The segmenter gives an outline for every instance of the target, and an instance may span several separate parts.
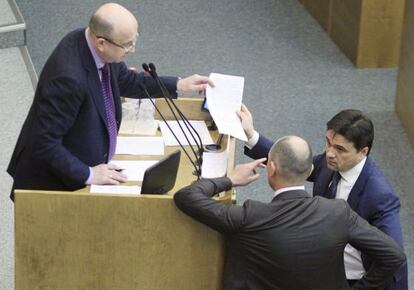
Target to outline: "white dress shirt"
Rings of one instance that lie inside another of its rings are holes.
[[[347,244],[344,251],[344,261],[346,276],[348,280],[358,280],[364,276],[365,272],[362,262],[361,256],[361,252],[356,249],[349,244]],[[338,183],[336,195],[336,199],[342,199],[347,200],[351,191],[363,168],[367,158],[365,158],[352,168],[347,171],[342,172],[340,171],[341,178]]]
[[[275,191],[274,196],[275,197],[280,194],[287,191],[304,190],[305,190],[305,186],[291,186],[293,187],[289,187],[281,188]]]

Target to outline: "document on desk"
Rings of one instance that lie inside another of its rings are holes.
[[[140,195],[141,190],[141,186],[136,186],[116,185],[91,185],[90,189],[90,193],[97,193],[118,194],[129,194]]]
[[[118,167],[122,169],[122,173],[126,175],[128,177],[128,181],[143,181],[143,177],[146,169],[158,162],[157,160],[132,160],[113,160],[109,163],[117,165]]]
[[[225,176],[227,169],[228,156],[228,152],[229,151],[225,150],[221,152],[204,152],[203,155],[203,160],[201,173],[203,178],[216,178]]]
[[[209,77],[214,83],[214,87],[207,86],[206,93],[208,107],[211,115],[217,126],[219,133],[223,134],[227,134],[243,141],[247,141],[247,137],[242,127],[240,119],[236,112],[240,111],[244,87],[244,77],[220,74],[216,73],[211,73]]]
[[[115,154],[120,154],[141,155],[164,155],[164,141],[163,137],[144,137],[122,136],[117,136],[117,144]]]
[[[165,146],[179,146],[179,144],[171,132],[166,125],[168,124],[183,146],[189,145],[189,144],[185,137],[186,135],[191,145],[196,145],[192,137],[187,128],[182,120],[179,121],[179,125],[175,120],[173,121],[167,121],[167,124],[164,122],[160,122],[159,124],[164,140]],[[190,123],[194,128],[200,136],[202,141],[203,145],[212,144],[214,143],[211,137],[207,127],[204,121],[199,121],[191,120]],[[185,136],[180,128],[180,124],[185,133]],[[194,136],[198,142],[197,136],[193,133]]]

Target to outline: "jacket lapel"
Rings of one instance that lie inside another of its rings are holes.
[[[370,174],[371,166],[372,166],[370,157],[367,157],[367,159],[363,168],[349,195],[347,201],[351,208],[358,213],[357,209],[359,204],[360,196],[362,193],[366,183]]]
[[[105,107],[101,88],[101,84],[96,65],[91,52],[90,52],[85,36],[85,30],[81,30],[80,37],[79,45],[80,55],[83,56],[83,63],[84,67],[87,72],[87,78],[89,94],[91,95],[100,116],[106,127],[107,125]]]

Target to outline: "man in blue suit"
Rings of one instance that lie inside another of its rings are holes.
[[[116,137],[121,121],[121,105],[120,96],[135,98],[145,98],[143,84],[151,96],[161,96],[161,92],[155,81],[149,76],[129,70],[123,60],[128,53],[135,51],[135,46],[138,36],[138,23],[135,17],[126,9],[119,4],[109,3],[101,6],[93,14],[87,28],[75,30],[66,35],[57,46],[47,61],[41,73],[33,102],[20,134],[7,171],[14,179],[13,189],[74,190],[81,188],[88,184],[118,184],[128,179],[114,166],[108,163],[114,154],[116,145]],[[194,75],[186,78],[168,77],[161,78],[172,97],[177,97],[177,91],[188,92],[204,90],[207,84],[213,85],[207,77]]]
[[[399,216],[400,204],[398,197],[380,170],[369,155],[374,140],[374,129],[372,121],[359,110],[344,110],[335,115],[327,124],[325,153],[313,157],[314,170],[307,180],[313,182],[313,194],[325,197],[347,200],[351,208],[372,225],[376,227],[394,239],[403,248],[403,240]],[[239,114],[244,129],[248,138],[245,148],[245,154],[255,159],[266,157],[273,143],[272,141],[254,131],[252,116],[247,107],[243,106]],[[362,277],[372,262],[368,257],[351,246],[347,244],[344,254],[344,260],[347,279],[351,286]],[[390,290],[408,290],[407,264],[405,264],[394,276],[385,289]]]

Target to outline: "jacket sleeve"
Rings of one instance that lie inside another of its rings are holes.
[[[387,285],[391,280],[394,274],[406,261],[405,255],[399,245],[392,239],[376,228],[372,226],[353,211],[345,201],[344,203],[347,209],[348,223],[348,242],[354,247],[370,257],[372,261],[371,265],[364,275],[353,287],[355,289],[381,289]]]
[[[365,204],[368,206],[363,210],[367,210],[366,215],[368,218],[368,222],[389,236],[403,248],[403,238],[400,220],[400,202],[398,197],[392,190],[389,185],[384,183],[383,177],[379,177],[374,175],[368,181],[365,191],[370,193],[365,196],[366,199]],[[393,282],[403,285],[407,284],[407,263],[394,275]],[[371,258],[363,253],[362,254],[362,259],[365,267],[369,266],[372,262]]]
[[[268,157],[268,154],[273,144],[273,141],[261,135],[260,135],[257,143],[253,148],[249,149],[249,148],[245,146],[244,149],[244,154],[252,158],[253,159],[258,159]]]
[[[40,89],[39,104],[36,109],[36,116],[37,122],[34,122],[35,125],[31,132],[30,145],[33,149],[33,157],[47,165],[69,188],[79,188],[84,186],[85,182],[89,175],[89,167],[68,150],[64,145],[63,140],[64,137],[74,124],[84,99],[84,92],[74,80],[67,78],[59,78],[48,82],[42,85]]]
[[[230,179],[223,177],[224,178],[208,179],[204,179],[197,181],[190,185],[178,191],[174,196],[174,200],[178,208],[185,213],[200,222],[224,234],[229,233],[237,232],[242,226],[244,218],[244,212],[243,207],[235,205],[228,205],[216,200],[211,199],[212,196],[220,192],[231,189],[232,185]]]

